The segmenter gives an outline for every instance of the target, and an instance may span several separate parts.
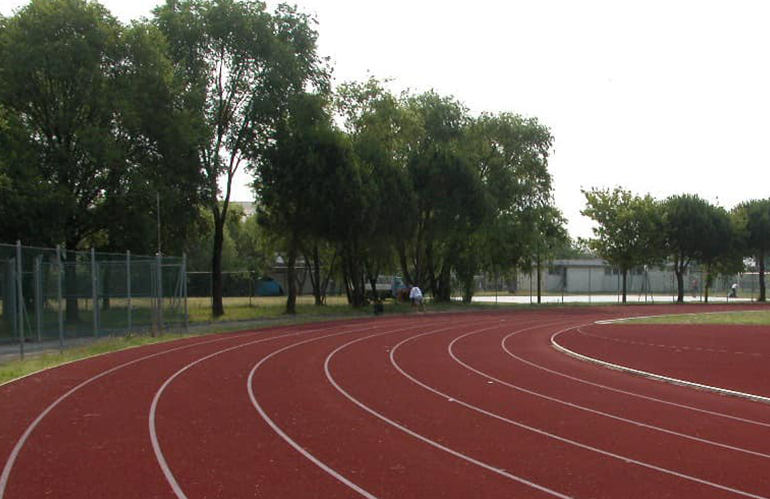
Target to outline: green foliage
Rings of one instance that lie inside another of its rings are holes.
[[[748,201],[739,205],[732,211],[739,235],[739,245],[742,255],[751,257],[755,260],[759,273],[759,283],[760,291],[758,301],[766,301],[765,269],[767,256],[770,251],[770,199]]]
[[[594,238],[588,241],[589,248],[613,265],[618,267],[623,275],[623,302],[626,302],[626,276],[628,271],[634,267],[644,265],[650,265],[662,262],[664,256],[661,235],[663,216],[660,205],[649,195],[642,197],[634,195],[629,191],[618,188],[612,189],[594,189],[582,191],[586,199],[586,207],[581,213],[595,221],[597,226],[593,228]]]
[[[234,176],[244,162],[252,170],[259,163],[277,125],[283,118],[293,97],[312,87],[322,92],[328,88],[328,75],[324,63],[316,54],[317,33],[311,28],[311,18],[288,6],[280,5],[273,14],[266,12],[264,3],[251,1],[219,0],[169,0],[155,10],[155,22],[168,39],[170,52],[189,91],[186,106],[195,111],[202,134],[198,157],[205,180],[204,194],[213,215],[214,231],[212,260],[213,312],[216,317],[224,314],[221,285],[222,253],[224,230]],[[219,181],[223,178],[225,187],[220,197]]]
[[[28,208],[19,210],[23,220],[12,230],[26,241],[35,241],[35,233],[44,233],[45,244],[64,242],[72,250],[87,238],[102,240],[106,246],[148,251],[146,228],[149,208],[155,205],[155,192],[163,193],[169,218],[182,223],[191,216],[198,182],[196,163],[189,161],[195,146],[184,131],[183,112],[178,110],[168,62],[160,34],[138,23],[130,28],[123,27],[100,4],[76,0],[35,0],[4,21],[0,33],[0,103],[8,113],[11,126],[8,166],[8,176],[18,199],[9,201]],[[174,240],[173,230],[168,232],[170,241]]]
[[[684,302],[684,284],[683,275],[692,261],[700,261],[709,268],[719,262],[727,264],[730,255],[734,253],[732,246],[734,232],[728,215],[723,209],[714,206],[695,195],[684,194],[669,197],[663,204],[664,216],[663,232],[667,252],[674,264],[678,287],[678,302]]]
[[[332,126],[330,117],[326,111],[323,96],[305,94],[296,96],[290,104],[290,111],[284,120],[277,123],[271,145],[265,149],[259,168],[255,188],[259,201],[258,206],[260,221],[272,234],[282,234],[287,249],[288,281],[288,295],[287,312],[294,313],[295,285],[293,277],[294,263],[302,247],[303,239],[317,238],[350,243],[354,235],[362,233],[366,224],[361,207],[363,203],[361,177],[348,138]]]

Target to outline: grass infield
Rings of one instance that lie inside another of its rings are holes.
[[[621,321],[617,324],[702,324],[725,325],[761,325],[765,326],[770,325],[770,310],[760,310],[756,311],[724,312],[716,313],[686,314],[672,315],[639,319],[634,319],[627,321]]]

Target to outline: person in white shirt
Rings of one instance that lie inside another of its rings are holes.
[[[424,311],[423,299],[423,295],[421,289],[417,286],[413,286],[410,291],[409,297],[412,301],[413,306],[419,310]]]

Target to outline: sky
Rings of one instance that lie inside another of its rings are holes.
[[[622,187],[639,195],[650,194],[659,199],[682,193],[695,194],[728,209],[745,200],[770,197],[770,67],[766,62],[770,41],[770,3],[760,1],[658,0],[635,1],[553,0],[455,2],[424,0],[376,2],[365,0],[299,0],[298,9],[316,16],[320,54],[331,58],[337,83],[374,77],[392,79],[391,90],[422,92],[432,89],[466,104],[472,114],[511,112],[535,118],[550,129],[555,139],[549,168],[554,180],[554,201],[568,220],[572,237],[591,237],[592,222],[580,214],[586,203],[580,189]],[[160,0],[105,0],[101,2],[122,22],[148,15]],[[232,200],[252,200],[246,177],[240,178]],[[27,0],[0,0],[0,13],[7,16]],[[267,2],[271,11],[278,2]]]

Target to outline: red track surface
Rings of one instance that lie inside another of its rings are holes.
[[[615,307],[457,315],[425,315],[304,326],[193,339],[116,353],[64,366],[0,387],[0,499],[59,498],[449,498],[689,498],[770,497],[770,405],[667,384],[597,366],[557,352],[549,343],[556,332],[560,343],[584,354],[641,369],[738,390],[768,395],[770,332],[762,328],[688,328],[594,325],[595,320],[632,315],[683,311],[682,307],[628,308]]]

